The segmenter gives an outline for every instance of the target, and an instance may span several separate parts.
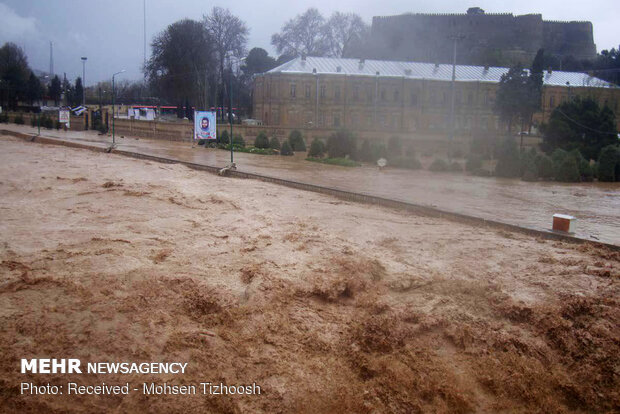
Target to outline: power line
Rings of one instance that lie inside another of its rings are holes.
[[[578,126],[596,133],[612,135],[616,136],[619,134],[611,132],[607,131],[602,131],[594,129],[584,125],[573,119],[560,110],[558,106],[554,109],[556,110],[570,121],[577,125]]]

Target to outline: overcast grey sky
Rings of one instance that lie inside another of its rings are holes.
[[[73,79],[82,73],[81,56],[87,56],[86,84],[111,78],[111,74],[122,69],[128,70],[123,79],[133,80],[142,78],[140,70],[143,60],[143,0],[74,1],[70,0],[0,0],[0,44],[11,40],[24,48],[32,68],[44,70],[49,69],[49,41],[54,42],[54,72],[61,75],[66,72],[68,78]],[[544,20],[590,20],[594,27],[594,40],[599,51],[620,45],[620,33],[618,26],[620,15],[620,2],[616,0],[569,1],[551,0],[492,0],[472,1],[450,0],[421,1],[401,0],[316,0],[312,1],[250,0],[238,0],[234,2],[189,0],[146,0],[147,42],[168,25],[182,18],[200,19],[215,6],[226,7],[246,22],[250,30],[248,48],[261,47],[275,54],[270,42],[271,35],[279,30],[285,21],[311,7],[317,7],[325,17],[335,11],[356,12],[370,24],[372,16],[401,14],[406,12],[431,13],[464,13],[468,7],[478,6],[490,13],[509,12],[516,14],[541,13]]]

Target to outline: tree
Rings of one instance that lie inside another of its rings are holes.
[[[61,82],[58,76],[56,74],[49,85],[48,93],[49,97],[53,99],[56,106],[58,106],[61,96],[62,90],[61,86]]]
[[[275,67],[276,67],[276,59],[268,55],[268,52],[261,48],[252,48],[249,52],[241,69],[246,77],[250,77],[256,74],[263,73]]]
[[[328,54],[332,57],[352,57],[360,52],[363,41],[367,38],[370,29],[358,14],[348,13],[334,12],[323,27],[323,35],[329,49]]]
[[[264,149],[269,148],[270,142],[269,144],[269,139],[264,131],[260,131],[262,132],[259,132],[255,139],[254,143],[254,147]]]
[[[75,101],[73,105],[78,105],[82,103],[83,96],[84,92],[84,90],[81,77],[78,77],[75,82],[74,93],[74,97]]]
[[[324,155],[325,151],[325,145],[321,139],[315,138],[312,142],[309,149],[308,156],[311,157],[320,158]]]
[[[288,141],[293,151],[306,151],[306,148],[302,133],[299,130],[295,129],[290,132],[288,139]]]
[[[569,151],[577,148],[587,160],[597,158],[601,149],[607,145],[614,144],[617,140],[617,133],[615,115],[607,106],[601,108],[594,99],[577,97],[572,100],[563,103],[554,109],[550,117],[549,122],[544,131],[542,148],[545,152],[550,153],[559,148]]]
[[[293,151],[290,146],[287,140],[282,143],[280,154],[285,156],[292,155],[293,155]]]
[[[146,74],[153,91],[169,103],[179,103],[189,98],[203,108],[209,108],[209,85],[214,84],[217,78],[213,60],[214,53],[213,49],[214,44],[202,23],[188,19],[183,19],[170,25],[156,36],[152,43],[152,53],[145,68]]]
[[[274,136],[270,139],[269,143],[269,147],[271,148],[279,151],[281,147],[280,143],[277,137],[275,136]]]
[[[26,98],[27,83],[29,75],[31,72],[28,64],[26,55],[20,47],[13,43],[8,42],[4,44],[0,49],[0,80],[2,81],[0,87],[1,93],[0,105],[16,108],[19,100]]]
[[[224,96],[226,89],[224,82],[224,72],[227,61],[230,55],[238,58],[242,57],[246,50],[247,39],[249,31],[245,23],[229,11],[220,7],[214,7],[209,15],[203,16],[204,26],[209,35],[213,44],[217,66],[219,68],[220,102],[224,107]],[[222,119],[224,119],[224,111],[222,111]]]
[[[517,65],[509,69],[507,73],[502,75],[500,81],[496,96],[495,105],[495,110],[508,127],[508,135],[512,130],[512,125],[515,120],[521,120],[521,132],[523,131],[525,122],[530,120],[532,115],[540,106],[540,92],[542,89],[542,83],[538,84],[539,80],[541,83],[543,78],[536,74],[532,79],[522,67]]]
[[[499,149],[498,160],[495,171],[496,175],[501,177],[512,178],[519,177],[521,172],[520,159],[519,152],[516,143],[512,137],[506,137],[503,141]]]
[[[277,52],[282,55],[293,57],[304,54],[310,56],[326,56],[330,50],[330,46],[325,38],[325,32],[324,28],[325,20],[316,8],[309,8],[307,11],[286,22],[280,32],[272,35],[271,42],[276,48]]]
[[[347,130],[340,130],[333,133],[329,136],[326,147],[329,158],[344,158],[348,156],[353,159],[356,159],[357,153],[357,141],[355,135]]]
[[[32,105],[34,104],[34,101],[40,100],[43,95],[43,87],[38,77],[32,72],[31,72],[28,80],[27,87],[26,95],[29,103]]]
[[[618,173],[620,169],[620,151],[618,147],[614,145],[610,145],[603,148],[600,153],[599,160],[598,177],[599,181],[604,181],[611,182],[620,179],[620,177]]]

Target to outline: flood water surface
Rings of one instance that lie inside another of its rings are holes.
[[[414,171],[390,168],[379,171],[377,167],[367,166],[354,168],[327,165],[305,161],[304,154],[297,154],[293,157],[267,156],[235,152],[234,157],[238,170],[306,183],[377,196],[503,222],[536,229],[550,230],[553,213],[567,214],[577,217],[576,236],[590,240],[595,240],[620,245],[620,183],[584,183],[574,184],[531,182],[508,179],[478,177],[455,173],[436,173],[423,170]],[[118,148],[153,155],[214,166],[222,167],[230,163],[230,153],[223,150],[194,147],[187,143],[127,138],[117,138]],[[46,135],[98,144],[109,143],[110,138],[93,133],[45,131]]]

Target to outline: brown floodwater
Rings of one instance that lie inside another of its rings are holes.
[[[553,214],[558,213],[568,214],[577,217],[576,236],[590,240],[595,240],[620,245],[620,183],[590,183],[568,184],[549,182],[525,182],[513,179],[487,178],[455,173],[435,173],[423,170],[414,171],[390,168],[381,171],[372,166],[353,168],[327,165],[304,161],[304,154],[297,154],[293,157],[265,156],[236,152],[234,156],[238,170],[393,199],[508,223],[536,229],[550,229]],[[222,167],[230,162],[230,152],[200,147],[192,148],[190,143],[116,137],[118,148],[186,161]],[[111,138],[91,132],[68,132],[44,131],[44,135],[103,145],[111,142]],[[7,125],[7,129],[32,132],[32,128]]]

